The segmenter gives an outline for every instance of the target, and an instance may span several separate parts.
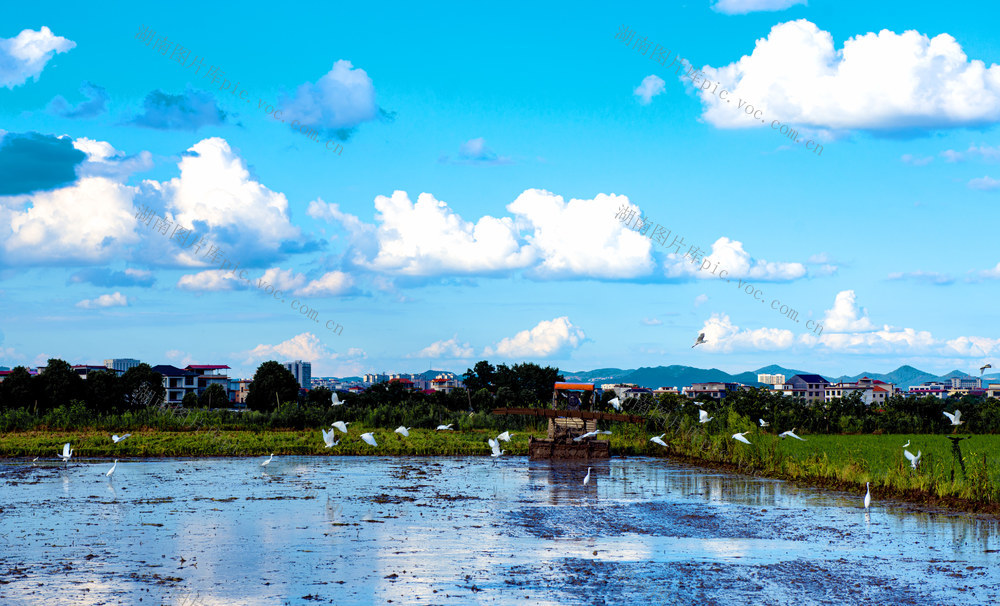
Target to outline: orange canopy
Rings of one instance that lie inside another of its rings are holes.
[[[594,391],[594,385],[587,383],[576,383],[560,382],[556,382],[554,386],[554,390],[573,390]]]

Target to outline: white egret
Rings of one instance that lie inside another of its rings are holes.
[[[361,435],[362,440],[374,447],[378,446],[376,441],[371,433],[368,432]]]
[[[903,445],[903,447],[904,449],[910,446],[910,440],[908,440],[906,444]]]
[[[705,333],[701,332],[698,336],[695,343],[692,346],[692,348],[696,347],[696,346],[707,342],[705,339]]]
[[[397,428],[396,428],[394,432],[400,434],[405,437],[409,437],[409,428],[405,428],[407,427],[401,425]]]
[[[334,440],[335,432],[332,428],[328,434],[325,429],[321,429],[326,448],[330,448],[339,444],[340,443]]]
[[[500,450],[499,442],[491,437],[488,441],[491,448],[492,452],[491,456],[495,458],[500,457],[505,451]]]
[[[869,508],[871,500],[871,496],[869,482],[866,482],[866,487],[867,491],[864,500],[864,508],[867,509]]]
[[[778,437],[783,438],[789,437],[803,441],[807,441],[799,436],[797,436],[794,432],[795,427],[791,430],[780,433]]]
[[[707,412],[699,408],[699,422],[704,424],[712,420],[715,417],[709,417]]]
[[[573,439],[573,441],[578,442],[585,439],[593,437],[599,434],[599,431],[592,431],[584,434]]]
[[[590,475],[591,469],[592,468],[588,467],[588,471],[583,481],[583,485],[588,485],[590,480]]]
[[[767,422],[761,418],[759,421],[760,427],[765,428],[769,426],[770,424],[771,423]]]
[[[622,407],[621,408],[620,398],[616,397],[610,400],[609,399],[609,404],[617,411],[621,411]]]
[[[655,436],[651,438],[648,440],[656,444],[666,447],[668,446],[662,439],[666,434],[664,433],[659,436]]]
[[[448,424],[446,425],[441,425],[437,426],[436,430],[452,430],[452,425],[454,424]]]
[[[496,440],[501,441],[510,442],[511,438],[511,433],[510,435],[509,431],[505,431],[497,436]]]
[[[106,475],[109,479],[115,471],[117,464],[118,460],[116,458],[112,467],[106,473]]]
[[[954,413],[943,412],[944,415],[950,419],[951,425],[957,426],[963,423],[961,420],[961,414],[959,409],[956,409]]]
[[[909,450],[904,449],[904,456],[910,461],[912,469],[917,469],[922,452],[918,450],[917,455],[913,455]]]
[[[68,463],[72,455],[73,451],[71,447],[70,443],[65,443],[62,454],[58,453],[57,452],[57,456],[61,458],[63,461]]]
[[[351,422],[338,421],[331,424],[331,426],[337,429],[346,434],[348,432],[347,427]]]
[[[609,430],[599,430],[595,433],[599,434],[608,435],[612,435],[612,432]]]
[[[264,467],[268,465],[273,460],[274,454],[275,453],[271,453],[270,458],[267,460],[261,463],[261,466]]]
[[[732,434],[732,438],[737,441],[750,445],[751,443],[744,437],[747,432],[740,433]]]
[[[992,368],[992,364],[988,363],[981,367],[980,366],[980,371],[981,375],[981,377],[985,369],[990,368]]]
[[[338,395],[336,391],[333,391],[332,395],[332,399],[331,406],[336,406],[344,404],[340,401],[340,400]]]
[[[131,436],[132,434],[128,433],[130,434],[125,434],[121,436],[116,435],[112,435],[112,437],[113,443],[117,443],[122,441]]]

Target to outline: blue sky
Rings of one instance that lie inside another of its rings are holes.
[[[995,312],[1000,266],[993,219],[1000,190],[1000,57],[994,8],[962,3],[943,11],[939,4],[707,0],[675,6],[557,8],[519,2],[491,9],[387,3],[373,9],[321,6],[287,10],[249,3],[238,12],[181,2],[162,8],[64,4],[8,7],[0,39],[0,365],[37,364],[52,356],[89,364],[111,357],[135,357],[151,363],[226,363],[245,376],[265,359],[311,359],[316,376],[468,367],[478,360],[551,364],[570,370],[679,364],[739,371],[774,363],[830,374],[888,371],[904,363],[939,372],[975,369],[1000,351]],[[614,219],[623,204],[662,226],[708,254],[734,281],[720,280]],[[731,106],[615,38],[623,25],[682,57],[736,100]],[[199,253],[135,220],[142,207],[204,239]],[[774,118],[824,146],[819,156],[770,128]],[[770,308],[775,298],[798,312],[798,323]],[[763,110],[760,122],[733,108],[738,102]],[[144,26],[156,32],[149,46],[135,36]],[[247,271],[243,278],[218,267],[226,261]],[[318,133],[316,141],[292,128],[293,123]],[[220,251],[216,263],[205,260],[209,245]],[[806,329],[807,320],[823,324],[821,335]],[[709,343],[690,348],[700,331]],[[178,63],[177,44],[191,53]]]

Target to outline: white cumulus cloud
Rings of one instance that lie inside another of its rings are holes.
[[[328,132],[340,129],[351,129],[363,122],[375,119],[379,112],[375,99],[375,90],[372,80],[363,69],[353,67],[351,61],[337,60],[329,72],[323,76],[315,83],[307,82],[299,86],[293,97],[283,101],[286,122],[290,123],[296,119],[303,124]]]
[[[826,312],[823,322],[824,331],[839,332],[847,332],[870,331],[876,328],[869,319],[867,311],[856,305],[856,293],[852,290],[846,290],[838,293],[835,299],[834,306]]]
[[[126,296],[119,292],[101,295],[94,299],[78,301],[75,306],[86,309],[102,308],[120,306],[128,306],[128,301]]]
[[[471,358],[474,354],[473,348],[467,343],[459,343],[457,335],[454,335],[451,339],[438,341],[424,348],[412,355],[412,357],[419,358],[448,359],[466,359]]]
[[[748,329],[741,329],[733,324],[728,315],[720,313],[713,313],[711,317],[705,322],[701,330],[705,335],[705,345],[699,346],[711,351],[730,352],[736,350],[768,350],[766,351],[785,349],[792,346],[795,341],[795,335],[789,330],[772,328]]]
[[[541,321],[531,329],[518,332],[514,337],[504,338],[492,347],[485,347],[484,355],[497,355],[507,358],[530,357],[542,358],[564,353],[578,346],[585,338],[584,332],[579,328],[573,325],[565,315],[549,321]]]
[[[764,281],[789,281],[806,276],[806,267],[800,262],[771,262],[764,260],[755,260],[745,251],[741,242],[721,236],[712,246],[712,252],[699,262],[691,263],[691,257],[684,257],[685,250],[680,253],[670,253],[664,263],[665,275],[670,278],[693,277],[700,279],[719,279],[719,271],[727,270],[726,279],[737,279],[746,278]],[[701,269],[706,258],[710,263],[705,270]]]
[[[177,283],[177,287],[183,290],[202,292],[227,291],[245,288],[245,282],[240,280],[229,270],[207,270],[194,274],[190,274],[182,276]]]
[[[932,38],[913,30],[898,34],[888,30],[858,35],[847,40],[841,50],[835,48],[832,34],[803,19],[774,25],[766,38],[758,40],[751,54],[720,68],[706,66],[702,72],[731,92],[725,102],[709,90],[700,92],[705,119],[719,128],[767,127],[757,119],[749,119],[738,105],[741,100],[763,110],[766,118],[821,129],[863,129],[875,131],[893,131],[976,126],[996,122],[1000,116],[1000,66],[969,59],[955,39],[945,32]]]
[[[30,77],[37,81],[47,62],[57,53],[64,53],[74,48],[76,43],[68,39],[54,35],[48,27],[44,26],[38,31],[26,29],[13,38],[0,38],[0,85],[11,89],[25,83]]]
[[[655,75],[649,75],[644,78],[638,87],[634,89],[633,94],[639,98],[640,105],[649,105],[654,97],[662,93],[665,89],[665,81],[661,78]]]

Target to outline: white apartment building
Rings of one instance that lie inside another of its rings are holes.
[[[784,374],[757,374],[757,382],[760,383],[774,386],[785,384],[786,378]]]

